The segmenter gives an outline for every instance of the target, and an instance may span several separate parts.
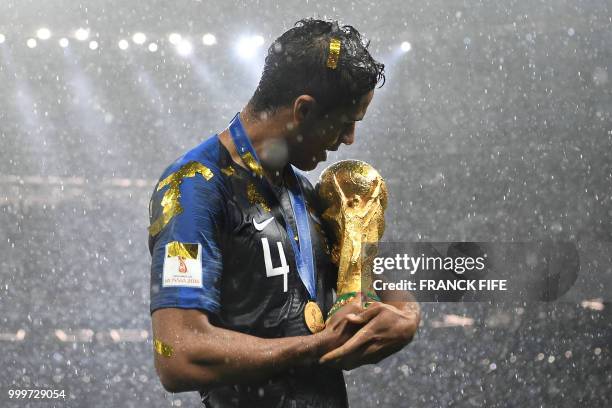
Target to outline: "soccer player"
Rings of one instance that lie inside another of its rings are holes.
[[[208,407],[347,407],[347,399],[342,370],[380,361],[410,342],[419,323],[419,309],[413,302],[375,302],[365,309],[359,302],[349,302],[324,323],[323,318],[332,306],[337,271],[331,262],[330,249],[313,186],[298,170],[310,170],[326,158],[326,151],[354,143],[355,123],[363,119],[377,84],[384,79],[384,66],[372,58],[357,29],[334,22],[310,19],[300,21],[270,45],[261,80],[248,104],[235,116],[228,128],[201,143],[167,167],[155,188],[150,202],[151,304],[156,370],[165,389],[171,392],[198,391]]]

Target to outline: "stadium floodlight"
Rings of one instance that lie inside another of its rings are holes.
[[[249,59],[253,57],[257,53],[257,49],[263,45],[265,41],[263,37],[259,35],[254,36],[245,36],[240,38],[237,45],[236,49],[239,56],[245,59]]]
[[[49,29],[44,27],[39,29],[38,28],[36,35],[38,39],[43,40],[47,40],[51,37],[51,33]]]
[[[188,41],[183,39],[178,43],[176,47],[178,52],[181,56],[186,56],[190,55],[193,51],[193,47],[191,43]]]
[[[133,36],[132,39],[134,43],[140,45],[144,44],[146,40],[146,36],[144,33],[140,32],[136,32]]]
[[[263,37],[264,36],[258,35],[252,37],[252,40],[255,45],[255,46],[259,47],[263,45],[264,45],[265,41]]]
[[[170,43],[173,45],[177,46],[181,41],[182,40],[182,36],[180,34],[176,33],[171,33],[168,38]]]
[[[203,35],[202,40],[203,44],[209,46],[216,44],[217,41],[215,36],[214,35],[210,33],[207,33]]]
[[[84,28],[80,28],[75,31],[75,38],[80,41],[84,41],[88,39],[89,37],[89,29]]]

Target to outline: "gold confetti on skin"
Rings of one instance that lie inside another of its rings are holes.
[[[198,253],[198,244],[190,243],[183,243],[176,241],[171,241],[168,245],[167,257],[181,257],[185,259],[197,259]]]
[[[247,186],[247,197],[249,202],[253,205],[259,205],[264,211],[269,212],[271,211],[263,196],[260,193],[252,182],[249,182]]]
[[[171,357],[173,354],[173,349],[171,346],[164,343],[157,339],[154,339],[153,343],[155,352],[165,357]]]
[[[337,64],[339,60],[340,54],[341,44],[340,40],[336,38],[332,38],[330,41],[328,58],[327,61],[327,67],[331,69],[337,69]]]
[[[199,173],[208,181],[213,177],[213,173],[209,168],[198,162],[194,161],[190,161],[179,169],[162,180],[158,185],[156,191],[160,191],[163,187],[170,186],[164,194],[161,201],[162,211],[162,215],[155,220],[148,229],[151,236],[157,235],[167,224],[173,217],[181,213],[183,209],[180,204],[180,185],[183,179],[194,177]]]
[[[250,152],[247,152],[241,156],[241,158],[247,167],[259,177],[263,177],[264,173],[263,174],[263,169],[260,163],[258,163]]]
[[[221,169],[221,172],[225,175],[229,177],[233,176],[235,172],[235,170],[231,165],[225,168]]]

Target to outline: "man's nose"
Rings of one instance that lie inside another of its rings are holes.
[[[355,124],[353,123],[343,134],[341,138],[341,142],[347,145],[349,145],[353,144],[355,137]]]

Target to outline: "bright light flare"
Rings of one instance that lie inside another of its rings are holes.
[[[257,47],[264,45],[265,41],[263,37],[261,35],[257,35],[252,38],[252,39],[254,43]]]
[[[265,41],[263,37],[259,35],[254,36],[241,37],[237,45],[237,52],[240,57],[247,59],[249,59],[255,56],[259,47],[263,45]]]
[[[29,48],[35,48],[37,46],[37,42],[36,39],[32,38],[29,38],[26,43]]]
[[[412,48],[411,42],[405,41],[401,43],[400,47],[403,52],[409,52]]]
[[[193,47],[191,43],[186,40],[182,40],[177,44],[176,48],[178,53],[182,56],[189,56],[193,51]]]
[[[202,40],[203,44],[209,46],[216,44],[217,41],[215,36],[213,34],[209,33],[203,35]]]
[[[158,49],[158,45],[155,43],[150,43],[148,46],[148,50],[151,52],[156,52]]]
[[[51,33],[49,29],[44,27],[39,29],[38,28],[36,35],[40,40],[47,40],[51,37]]]
[[[122,39],[118,42],[118,46],[121,50],[125,50],[128,49],[129,45],[129,42],[127,40],[123,39]]]
[[[90,41],[89,46],[89,47],[91,50],[95,50],[98,49],[99,45],[97,41],[93,40],[94,41]]]
[[[133,35],[132,39],[134,43],[140,45],[144,44],[146,40],[146,36],[145,34],[141,32],[138,32]]]
[[[68,47],[69,43],[69,40],[66,38],[61,38],[58,42],[60,46],[60,47],[64,48]]]
[[[168,38],[170,43],[173,45],[177,46],[181,41],[182,40],[182,36],[180,34],[176,33],[171,33]]]
[[[1,34],[0,35],[0,44],[4,43],[6,39],[5,35]]]
[[[89,37],[89,29],[84,28],[80,28],[75,31],[75,38],[80,41],[84,41],[88,39]]]

